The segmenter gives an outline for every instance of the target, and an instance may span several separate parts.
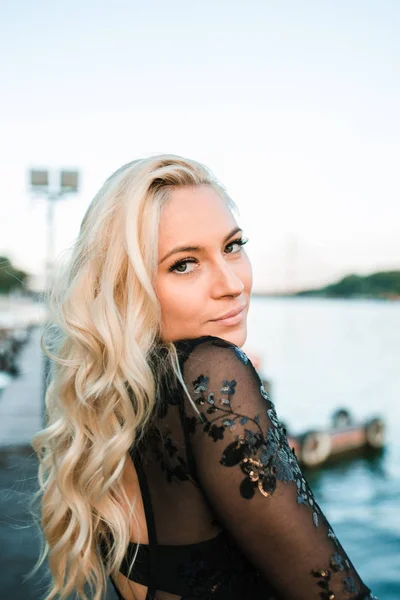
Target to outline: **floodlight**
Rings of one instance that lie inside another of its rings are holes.
[[[49,183],[48,171],[46,170],[31,170],[30,173],[30,181],[32,188],[47,188]]]
[[[78,192],[78,171],[66,171],[62,170],[61,173],[61,190],[64,192]]]

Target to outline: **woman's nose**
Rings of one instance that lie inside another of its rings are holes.
[[[223,263],[216,268],[213,283],[213,295],[218,297],[219,296],[227,295],[238,296],[244,292],[244,285],[242,281],[235,273],[231,267],[224,261]]]

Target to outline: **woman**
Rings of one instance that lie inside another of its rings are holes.
[[[247,241],[234,217],[234,203],[204,165],[177,156],[163,155],[128,163],[109,178],[90,205],[70,259],[56,283],[51,299],[53,318],[60,332],[49,356],[54,362],[54,375],[47,391],[48,426],[34,438],[34,447],[41,460],[42,524],[47,544],[41,560],[48,556],[53,582],[46,600],[76,593],[79,598],[103,598],[108,576],[121,600],[207,600],[261,600],[373,599],[370,590],[364,585],[318,505],[287,442],[285,431],[254,367],[241,348],[246,338],[246,321],[252,285],[251,267],[243,247]]]

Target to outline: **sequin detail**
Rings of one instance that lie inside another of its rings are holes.
[[[240,347],[235,346],[234,349],[235,352],[240,361],[244,363],[243,364],[247,365],[249,359],[248,358],[244,351],[239,348]]]

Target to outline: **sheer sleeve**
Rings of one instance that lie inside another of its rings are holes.
[[[196,339],[182,366],[184,380],[191,397],[200,412],[200,418],[189,399],[185,397],[185,427],[199,483],[212,506],[221,525],[227,529],[241,550],[260,572],[275,588],[280,600],[363,600],[376,598],[362,581],[318,504],[300,468],[294,452],[289,446],[285,430],[278,419],[274,406],[262,384],[260,377],[248,357],[239,347],[213,335]]]

